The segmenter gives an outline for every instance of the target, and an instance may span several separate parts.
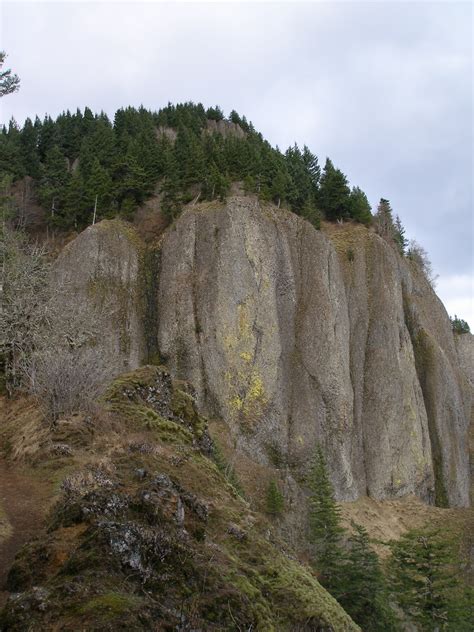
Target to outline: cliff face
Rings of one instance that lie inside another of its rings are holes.
[[[127,358],[131,367],[145,360],[143,327],[146,322],[148,348],[158,349],[161,357],[178,377],[191,381],[197,389],[201,407],[208,416],[221,418],[229,425],[237,447],[258,461],[288,466],[297,481],[306,473],[316,440],[323,443],[339,499],[353,499],[366,494],[378,499],[413,493],[427,501],[455,505],[468,504],[468,460],[466,434],[470,410],[470,396],[465,375],[461,372],[447,313],[427,283],[381,239],[361,226],[333,226],[324,234],[296,216],[270,207],[261,208],[247,198],[231,198],[224,208],[203,205],[187,209],[163,237],[154,281],[148,294],[148,319],[137,311],[135,320],[128,320],[136,354]],[[99,257],[95,235],[101,231],[100,225],[78,237],[93,261]],[[73,245],[63,254],[61,266],[76,259]],[[80,270],[78,275],[89,279],[91,272]],[[132,299],[128,310],[136,310]],[[140,274],[150,277],[150,269]]]
[[[114,374],[139,366],[145,355],[145,345],[144,326],[145,320],[144,281],[142,275],[143,249],[138,237],[129,225],[116,220],[106,221],[88,228],[65,247],[55,264],[54,273],[54,283],[71,297],[71,301],[81,312],[81,318],[93,332],[96,342],[100,347],[101,356],[105,356],[110,367],[110,372]]]

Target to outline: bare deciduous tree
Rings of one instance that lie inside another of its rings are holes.
[[[7,387],[10,393],[15,389],[24,388],[39,399],[48,417],[54,422],[59,416],[77,410],[84,410],[95,400],[104,384],[111,376],[113,364],[99,344],[99,332],[104,330],[105,315],[79,299],[73,289],[53,275],[53,267],[43,247],[30,244],[22,232],[3,226],[0,243],[2,252],[3,274],[0,332],[0,353],[3,357]]]
[[[434,273],[427,251],[415,240],[410,240],[407,252],[407,258],[415,262],[433,289],[439,276]]]

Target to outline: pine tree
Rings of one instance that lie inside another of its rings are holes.
[[[164,179],[160,190],[163,195],[162,202],[163,211],[168,219],[171,220],[175,219],[178,215],[182,207],[182,189],[179,177],[177,164],[173,156],[171,157],[166,170],[166,175]]]
[[[396,230],[393,218],[393,212],[389,200],[381,198],[374,219],[374,223],[377,233],[392,245],[395,239]]]
[[[39,128],[38,145],[38,149],[41,161],[45,162],[47,153],[55,147],[60,145],[59,132],[58,128],[50,116],[45,116],[45,117]]]
[[[22,157],[21,134],[15,121],[12,119],[9,124],[8,129],[3,128],[0,138],[0,172],[7,173],[13,176],[14,179],[25,176],[24,162]]]
[[[470,327],[468,323],[464,320],[455,315],[454,318],[450,317],[450,320],[453,332],[457,334],[461,334],[470,333]]]
[[[303,154],[296,143],[293,147],[288,148],[285,154],[285,161],[290,180],[287,193],[287,197],[293,212],[300,214],[306,202],[313,199],[317,192],[317,180],[319,179],[317,161],[316,157],[312,155],[305,146]]]
[[[6,55],[5,51],[0,51],[0,97],[2,97],[12,93],[19,89],[20,81],[19,77],[15,74],[12,74],[11,69],[3,70],[3,66],[5,61]]]
[[[440,530],[414,530],[407,533],[391,545],[392,555],[390,562],[391,588],[395,598],[410,619],[417,623],[420,629],[427,632],[446,630],[461,632],[471,630],[469,612],[467,589],[462,586],[459,577],[459,561],[456,543]]]
[[[319,205],[328,220],[334,220],[342,218],[348,218],[350,215],[350,207],[351,203],[350,196],[350,191],[346,177],[340,170],[335,168],[331,160],[327,158],[322,176],[320,180],[319,195]]]
[[[398,215],[397,214],[395,222],[395,228],[394,239],[399,251],[402,256],[406,254],[406,249],[408,245],[408,241],[405,236],[405,230]]]
[[[283,496],[276,483],[275,480],[271,480],[268,486],[266,496],[266,509],[267,513],[273,516],[277,516],[281,514],[283,510],[284,506],[284,501]]]
[[[272,181],[270,189],[270,194],[273,201],[280,207],[282,200],[286,199],[287,194],[290,181],[287,173],[283,170],[279,170],[276,174]]]
[[[24,173],[34,178],[39,178],[40,174],[40,165],[38,149],[38,132],[31,120],[28,117],[25,121],[20,137],[21,153]]]
[[[385,578],[377,555],[370,546],[368,533],[364,527],[353,522],[352,526],[354,531],[349,540],[349,551],[344,569],[344,577],[342,583],[343,592],[339,599],[340,603],[353,619],[366,632],[376,632],[382,629],[388,632],[397,631],[399,627],[393,611],[389,603],[389,596]]]
[[[42,166],[42,174],[39,193],[41,202],[48,208],[51,209],[51,217],[54,217],[55,213],[62,207],[65,197],[70,178],[70,175],[67,168],[67,160],[57,145],[47,152],[45,162]]]
[[[342,593],[341,580],[344,573],[344,568],[345,559],[341,541],[344,531],[341,525],[341,516],[340,509],[335,500],[333,487],[329,478],[326,462],[321,446],[317,444],[314,455],[310,473],[309,485],[311,492],[309,500],[309,540],[312,545],[315,559],[314,563],[321,582],[337,600]]]
[[[223,120],[224,118],[224,114],[221,108],[217,105],[215,107],[211,107],[206,111],[206,115],[207,119],[218,121]]]
[[[315,203],[312,199],[308,198],[303,206],[301,212],[301,216],[311,223],[318,231],[321,226],[321,214]]]
[[[113,184],[108,172],[100,163],[98,159],[95,159],[92,165],[90,175],[86,182],[86,192],[88,203],[88,217],[84,218],[86,223],[90,223],[92,216],[92,209],[96,207],[97,216],[96,221],[110,215],[112,207],[113,189]]]
[[[86,186],[81,174],[80,170],[76,170],[72,175],[68,183],[64,196],[64,206],[56,210],[53,220],[53,224],[59,227],[66,229],[71,227],[82,229],[90,223],[90,201],[86,191]]]
[[[359,187],[353,187],[350,196],[349,204],[350,214],[351,217],[358,222],[366,224],[370,224],[372,220],[371,208],[366,195]]]
[[[317,156],[312,153],[306,145],[304,145],[303,150],[302,156],[302,160],[307,172],[310,177],[315,190],[316,191],[318,187],[321,175],[321,170],[319,165]]]

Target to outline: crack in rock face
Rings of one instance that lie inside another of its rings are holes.
[[[323,233],[293,214],[240,197],[230,197],[223,208],[187,208],[161,239],[158,272],[145,306],[136,298],[126,303],[130,349],[113,350],[108,333],[107,349],[118,362],[133,367],[146,362],[145,339],[151,340],[174,377],[193,383],[201,412],[228,424],[236,449],[262,464],[285,463],[295,481],[305,481],[316,442],[323,446],[338,500],[352,500],[366,494],[379,500],[413,493],[427,502],[457,506],[468,505],[468,460],[466,435],[471,411],[471,389],[460,364],[447,312],[427,282],[378,235],[359,225],[329,226]],[[150,273],[140,267],[139,247],[133,239],[117,239],[122,227],[96,226],[81,234],[62,254],[57,264],[70,274],[79,251],[82,259],[98,257],[100,265],[75,272],[75,286],[86,287],[91,276],[111,269],[107,261],[117,244],[128,252],[114,275],[138,283]],[[145,401],[159,410],[167,389],[143,394]],[[119,338],[122,324],[118,322],[112,337]],[[144,312],[155,314],[153,322]],[[144,323],[154,331],[144,332]],[[103,237],[111,229],[113,237]]]

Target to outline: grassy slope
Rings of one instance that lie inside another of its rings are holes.
[[[48,531],[22,549],[9,575],[9,589],[22,595],[10,601],[0,617],[0,629],[23,630],[27,624],[43,630],[124,630],[174,630],[181,621],[184,629],[199,628],[209,630],[328,630],[341,631],[359,629],[320,585],[311,570],[289,554],[265,517],[253,511],[210,458],[205,419],[198,415],[186,385],[172,381],[161,368],[143,368],[114,382],[102,406],[88,419],[79,416],[64,421],[45,438],[40,422],[37,432],[43,437],[35,454],[29,456],[37,476],[46,478],[57,494],[60,480],[67,479],[47,522]],[[19,441],[13,422],[3,432],[3,443],[14,453]],[[58,444],[71,448],[67,456]]]

